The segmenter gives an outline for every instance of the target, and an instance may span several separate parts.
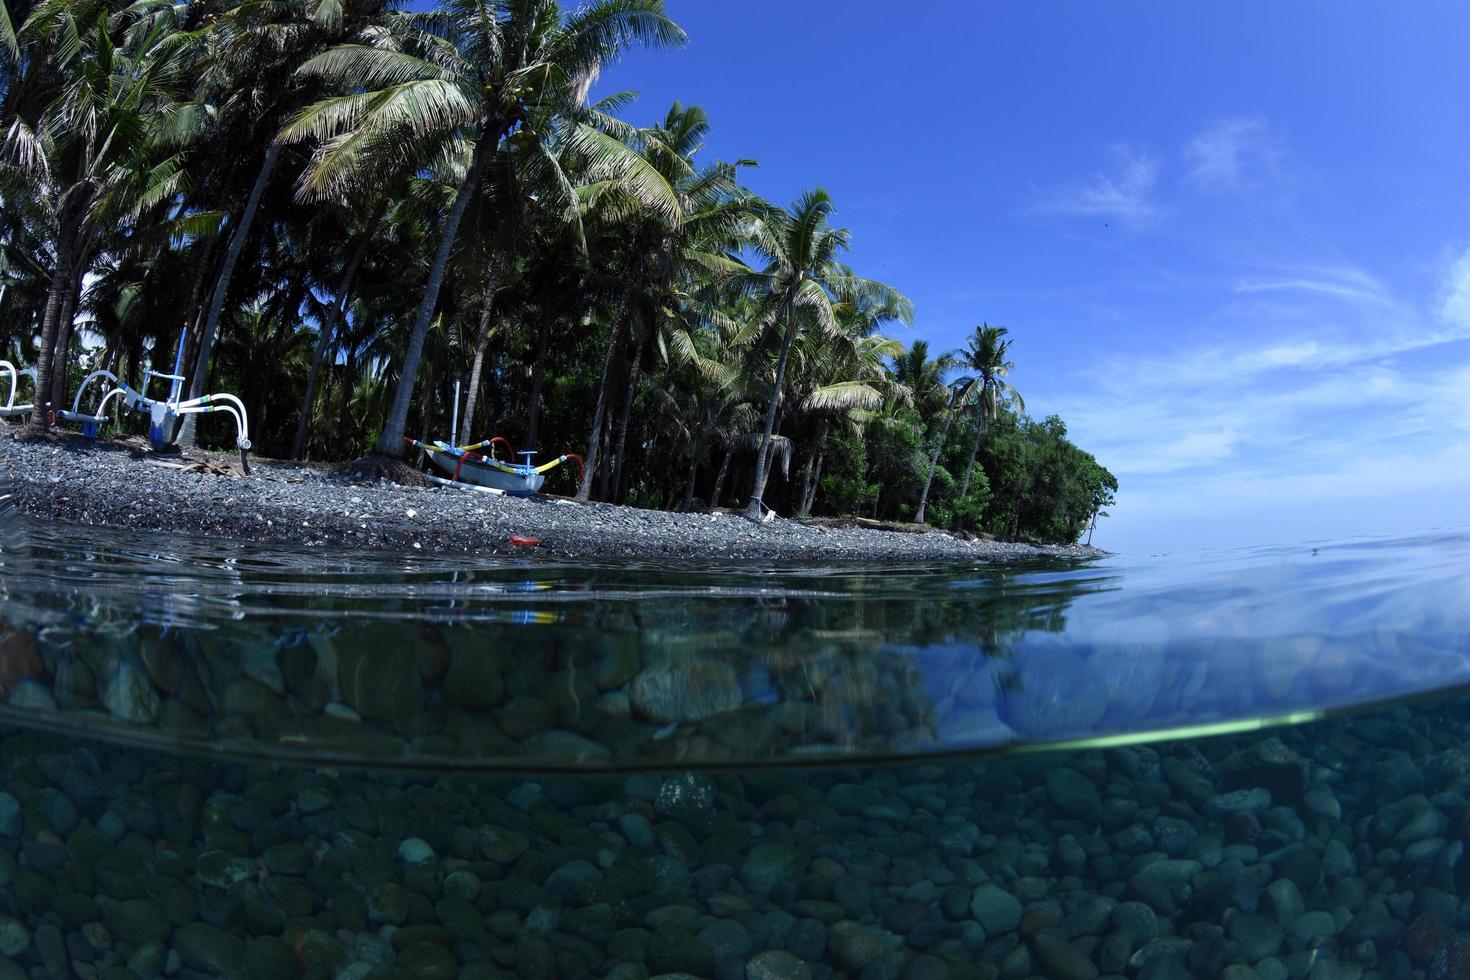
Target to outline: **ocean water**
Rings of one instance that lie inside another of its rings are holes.
[[[1169,557],[928,567],[680,568],[460,560],[252,548],[223,542],[55,526],[23,526],[0,519],[0,978],[644,978],[1190,978],[1470,978],[1470,859],[1470,582],[1466,531]]]

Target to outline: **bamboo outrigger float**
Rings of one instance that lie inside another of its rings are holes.
[[[429,475],[428,480],[438,485],[459,489],[523,497],[533,496],[543,486],[546,473],[570,459],[577,463],[580,483],[583,460],[578,454],[564,454],[539,466],[532,462],[536,450],[515,451],[508,440],[499,435],[470,445],[456,446],[440,440],[425,443],[405,436],[405,443],[425,452],[433,465],[448,475],[448,479]],[[524,456],[522,463],[502,461],[495,456],[496,445],[503,445],[509,457]],[[459,399],[459,383],[456,383],[452,430],[458,431]]]
[[[111,399],[118,398],[127,409],[149,416],[149,438],[156,450],[166,448],[172,440],[173,421],[185,415],[225,412],[233,416],[237,429],[236,443],[242,468],[247,475],[250,471],[246,455],[251,446],[246,409],[237,396],[222,393],[205,395],[194,399],[180,400],[185,378],[180,372],[187,330],[181,335],[173,373],[167,374],[149,369],[144,369],[141,390],[134,389],[108,370],[94,371],[84,379],[76,394],[72,409],[56,411],[56,418],[81,425],[84,438],[96,438],[101,426],[111,420],[105,411]],[[93,381],[100,378],[111,384],[112,388],[103,395],[94,413],[83,412],[81,408],[86,390]],[[169,394],[163,399],[150,398],[145,394],[152,379],[169,381]]]
[[[35,407],[31,404],[17,404],[16,401],[20,391],[21,378],[29,378],[34,392],[37,381],[36,368],[18,368],[8,361],[0,360],[0,378],[9,378],[8,394],[0,405],[0,417],[22,416],[30,413]]]

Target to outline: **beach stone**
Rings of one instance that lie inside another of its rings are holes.
[[[1246,813],[1258,816],[1271,807],[1271,794],[1266,790],[1258,787],[1250,789],[1243,789],[1217,795],[1210,800],[1207,809],[1208,816],[1219,819],[1231,814]]]
[[[22,922],[8,916],[0,915],[0,955],[11,957],[18,957],[29,948],[31,940],[31,933]]]
[[[1364,969],[1362,965],[1330,958],[1326,958],[1318,961],[1307,975],[1307,980],[1361,980],[1364,974]]]
[[[655,931],[649,939],[646,954],[646,964],[651,974],[687,973],[699,977],[708,977],[713,973],[715,961],[714,953],[705,942],[697,937],[677,928],[665,928]]]
[[[1241,958],[1252,963],[1277,954],[1285,938],[1284,932],[1279,925],[1263,916],[1248,913],[1233,917],[1227,929],[1230,940],[1235,944]]]
[[[487,859],[502,864],[508,864],[517,860],[527,849],[530,843],[527,837],[517,832],[502,828],[487,825],[479,830],[480,853]]]
[[[238,882],[247,880],[254,876],[258,869],[254,863],[245,858],[220,850],[212,850],[200,854],[196,863],[195,872],[201,883],[224,889],[228,889]]]
[[[336,646],[338,666],[338,680],[344,701],[365,718],[389,722],[402,722],[422,710],[424,702],[424,691],[416,659],[410,649],[381,649],[368,643],[348,644],[338,642]]]
[[[805,962],[788,952],[781,950],[768,950],[755,955],[745,964],[745,980],[812,980],[813,974],[811,969]]]
[[[1032,950],[1035,962],[1044,971],[1045,975],[1053,980],[1094,980],[1099,974],[1098,969],[1086,955],[1069,941],[1064,933],[1055,929],[1043,929],[1032,939]]]
[[[161,701],[146,674],[124,663],[119,667],[104,689],[103,704],[112,715],[120,720],[133,724],[151,724],[157,720],[161,710]]]
[[[245,941],[230,932],[208,923],[196,922],[176,929],[174,936],[174,948],[179,952],[184,965],[222,975],[232,974],[242,968],[245,949]]]
[[[714,781],[707,774],[690,772],[670,776],[662,782],[654,801],[655,810],[659,815],[672,816],[708,809],[713,806],[717,791]]]
[[[21,807],[17,800],[7,792],[0,791],[0,837],[14,838],[19,836],[23,825]]]
[[[754,946],[748,931],[741,923],[732,919],[726,919],[709,924],[698,932],[698,938],[706,944],[715,955],[717,962],[733,959],[743,962]]]
[[[420,941],[407,946],[399,952],[396,961],[396,966],[414,977],[424,980],[454,980],[459,970],[459,965],[454,955],[445,947],[434,942]]]
[[[408,918],[410,905],[408,896],[402,887],[395,883],[389,882],[377,885],[368,890],[366,898],[367,911],[371,920],[377,923],[387,925],[401,925]]]
[[[153,941],[166,942],[172,931],[172,927],[161,905],[151,898],[140,898],[115,903],[108,908],[106,914],[107,924],[112,933],[128,943],[139,944]]]
[[[1332,914],[1322,911],[1308,911],[1299,916],[1287,927],[1289,935],[1299,944],[1304,946],[1321,937],[1334,937],[1338,930]]]
[[[1282,743],[1279,737],[1273,736],[1260,740],[1226,758],[1222,765],[1223,782],[1228,789],[1261,787],[1268,790],[1273,799],[1289,802],[1299,801],[1308,784],[1308,767],[1306,761],[1297,753]]]
[[[857,973],[870,963],[883,955],[886,949],[881,939],[856,922],[845,920],[834,924],[828,932],[827,948],[836,965],[851,973]]]
[[[168,949],[163,942],[152,941],[139,945],[127,959],[126,966],[138,977],[149,978],[162,973],[168,957]]]
[[[263,856],[266,865],[272,874],[289,875],[301,875],[312,865],[313,849],[307,844],[295,842],[285,842],[272,845],[265,849]]]
[[[618,818],[617,825],[620,832],[630,845],[637,847],[648,847],[653,845],[656,839],[652,825],[646,816],[632,811],[623,814]]]
[[[243,959],[243,967],[250,980],[292,980],[300,975],[301,970],[293,951],[288,944],[276,936],[255,937],[247,943]]]
[[[482,887],[481,879],[471,871],[462,869],[451,872],[445,876],[443,883],[443,890],[446,895],[464,899],[473,902],[480,894]]]
[[[1096,824],[1102,811],[1101,798],[1093,782],[1075,770],[1067,767],[1049,770],[1045,779],[1047,794],[1052,803],[1063,815],[1088,824]]]
[[[1023,666],[1027,682],[1016,690],[1003,690],[997,705],[1000,719],[1021,735],[1036,738],[1083,734],[1091,731],[1107,712],[1109,701],[1108,686],[1094,672],[1088,662],[1062,650],[1050,649],[1035,651]]]
[[[1190,880],[1203,869],[1198,861],[1178,859],[1157,860],[1128,879],[1128,890],[1162,914],[1172,914],[1177,905],[1187,900],[1190,894]]]
[[[1213,784],[1207,776],[1192,767],[1185,760],[1170,756],[1162,761],[1161,770],[1167,782],[1185,800],[1196,806],[1202,806],[1217,795]]]
[[[398,858],[406,864],[413,865],[423,864],[435,860],[435,854],[433,848],[425,841],[420,838],[414,837],[402,841],[397,850]]]
[[[1273,915],[1277,923],[1284,926],[1296,920],[1306,909],[1301,893],[1295,882],[1289,879],[1278,879],[1265,888],[1265,909]]]
[[[1324,849],[1321,858],[1322,869],[1325,874],[1334,877],[1353,874],[1356,870],[1356,861],[1344,843],[1336,839],[1329,841]]]
[[[796,881],[805,865],[805,859],[801,852],[791,845],[779,842],[768,841],[755,844],[741,863],[741,878],[750,889],[760,895],[765,896],[781,881]]]
[[[450,704],[473,708],[489,708],[499,703],[505,691],[499,659],[489,650],[466,639],[455,643],[444,685],[445,700]],[[454,635],[463,631],[450,631]]]
[[[576,902],[584,887],[603,881],[603,873],[588,861],[582,860],[575,860],[562,865],[551,872],[545,880],[543,886],[548,891],[569,902]]]
[[[1339,821],[1342,816],[1342,809],[1340,804],[1330,789],[1318,785],[1306,791],[1303,795],[1303,806],[1308,812],[1331,821]]]
[[[0,980],[30,980],[29,974],[18,964],[13,960],[4,956],[0,956]],[[809,980],[810,976],[809,971],[806,976]]]
[[[629,686],[630,702],[636,714],[660,724],[701,721],[739,708],[744,700],[736,669],[726,662],[710,660],[676,662],[645,669],[633,678]]]
[[[970,903],[970,911],[975,920],[984,928],[986,937],[992,939],[1013,931],[1019,927],[1023,912],[1021,903],[1011,894],[993,883],[985,883],[976,888]]]

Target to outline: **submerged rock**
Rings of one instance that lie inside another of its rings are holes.
[[[132,724],[150,724],[156,721],[161,710],[161,702],[148,677],[141,671],[125,664],[120,666],[105,688],[103,696],[103,704],[114,717]]]
[[[739,708],[744,700],[736,669],[726,662],[709,660],[676,662],[646,669],[633,678],[629,691],[631,704],[635,712],[648,720],[662,724],[700,721]]]

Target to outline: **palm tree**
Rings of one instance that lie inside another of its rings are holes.
[[[42,0],[15,35],[19,46],[47,67],[53,82],[37,119],[13,118],[0,145],[0,189],[19,183],[37,187],[54,224],[53,262],[41,325],[42,342],[37,358],[37,395],[31,420],[32,430],[47,430],[56,389],[63,386],[72,322],[84,274],[103,236],[115,232],[116,224],[175,191],[180,177],[177,158],[151,159],[151,137],[170,100],[172,86],[178,82],[175,45],[164,30],[146,32],[121,45],[109,31],[108,8],[102,0]],[[120,15],[117,22],[125,28],[131,18]]]
[[[661,46],[683,43],[684,33],[665,14],[662,0],[598,0],[566,16],[554,0],[450,0],[390,46],[340,45],[307,62],[301,72],[336,82],[348,92],[313,105],[283,130],[283,140],[320,139],[321,144],[302,185],[309,196],[363,185],[402,166],[426,144],[439,146],[452,158],[467,146],[470,156],[452,203],[440,221],[439,239],[403,357],[397,390],[375,453],[390,460],[400,457],[419,362],[460,223],[502,141],[508,138],[549,146],[563,120],[576,120],[576,139],[591,159],[609,169],[628,164],[618,141],[586,124],[582,105],[587,88],[600,70],[633,43]]]
[[[827,192],[819,188],[803,194],[789,209],[770,209],[756,225],[750,248],[766,262],[762,269],[732,276],[739,289],[758,300],[751,329],[758,333],[779,330],[781,338],[774,379],[756,457],[755,476],[745,515],[754,521],[761,518],[769,452],[793,343],[803,330],[832,335],[840,330],[833,302],[874,303],[891,309],[893,316],[907,323],[912,321],[911,303],[890,286],[856,276],[838,262],[838,256],[849,247],[850,235],[844,230],[833,230],[827,222],[835,209]]]
[[[946,387],[948,393],[943,422],[933,449],[926,478],[913,522],[920,525],[924,522],[927,502],[940,457],[947,440],[953,422],[970,403],[976,390],[974,379],[967,376],[954,381]]]
[[[996,417],[1000,403],[1013,403],[1020,412],[1026,410],[1019,392],[1004,379],[1015,366],[1006,358],[1012,342],[1005,327],[992,327],[985,323],[976,327],[965,348],[959,355],[964,366],[974,377],[975,432],[957,499],[963,500],[968,491],[971,476],[981,440],[988,423]]]

